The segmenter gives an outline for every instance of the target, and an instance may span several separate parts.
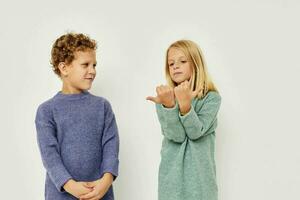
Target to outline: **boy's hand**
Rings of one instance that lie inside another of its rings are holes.
[[[66,183],[63,187],[65,190],[67,192],[77,198],[78,198],[82,195],[84,195],[92,191],[92,187],[88,186],[88,184],[84,182],[76,182],[75,180],[71,179],[66,182]]]
[[[162,104],[166,107],[169,108],[171,108],[175,106],[175,101],[174,92],[172,87],[168,86],[161,85],[161,86],[156,87],[157,96],[156,97],[148,96],[146,99],[151,101],[155,103]]]
[[[98,200],[102,198],[106,193],[110,187],[113,181],[113,177],[112,174],[108,173],[105,173],[102,178],[92,182],[87,182],[87,184],[88,186],[93,188],[93,190],[87,194],[83,195],[80,196],[80,200]]]
[[[180,112],[183,116],[184,115],[190,111],[192,99],[196,97],[201,90],[202,89],[195,90],[197,91],[192,91],[190,87],[190,82],[186,80],[179,85],[174,88],[174,93],[179,105]]]

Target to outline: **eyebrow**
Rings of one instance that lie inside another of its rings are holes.
[[[182,59],[188,59],[184,56],[182,56],[180,57],[178,58],[180,59],[184,58]],[[168,59],[168,61],[174,61],[174,59]]]
[[[88,61],[80,63],[83,64],[89,64],[90,63],[97,64],[97,62],[91,62]]]

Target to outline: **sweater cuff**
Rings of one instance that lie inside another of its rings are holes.
[[[65,190],[63,188],[64,184],[70,179],[72,179],[72,177],[65,168],[61,167],[56,167],[51,170],[49,170],[49,174],[52,181],[59,192],[65,192]]]
[[[59,192],[63,193],[66,192],[63,187],[67,182],[68,180],[72,179],[72,177],[68,175],[64,176],[63,176],[59,178],[55,184],[55,185]]]
[[[173,121],[177,121],[178,119],[179,107],[177,102],[176,102],[174,107],[171,108],[167,108],[165,107],[161,104],[156,104],[156,106],[158,113],[162,115],[164,120]]]
[[[185,127],[191,127],[195,124],[195,120],[199,119],[198,118],[198,116],[194,109],[193,105],[192,104],[190,109],[189,112],[184,115],[181,115],[179,112],[179,118],[182,123]]]
[[[118,175],[119,167],[119,161],[116,157],[115,159],[111,159],[103,160],[103,161],[101,169],[101,176],[102,178],[105,173],[111,173],[114,177],[114,181]]]

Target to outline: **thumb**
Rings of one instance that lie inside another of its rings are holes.
[[[87,187],[91,187],[91,188],[95,186],[95,183],[93,182],[87,182],[85,183]]]
[[[149,100],[155,103],[160,103],[159,100],[159,98],[157,97],[148,96],[146,99],[147,100]]]

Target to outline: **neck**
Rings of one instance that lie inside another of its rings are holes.
[[[63,94],[78,94],[83,92],[83,90],[81,89],[75,88],[65,84],[64,83],[61,91]]]

